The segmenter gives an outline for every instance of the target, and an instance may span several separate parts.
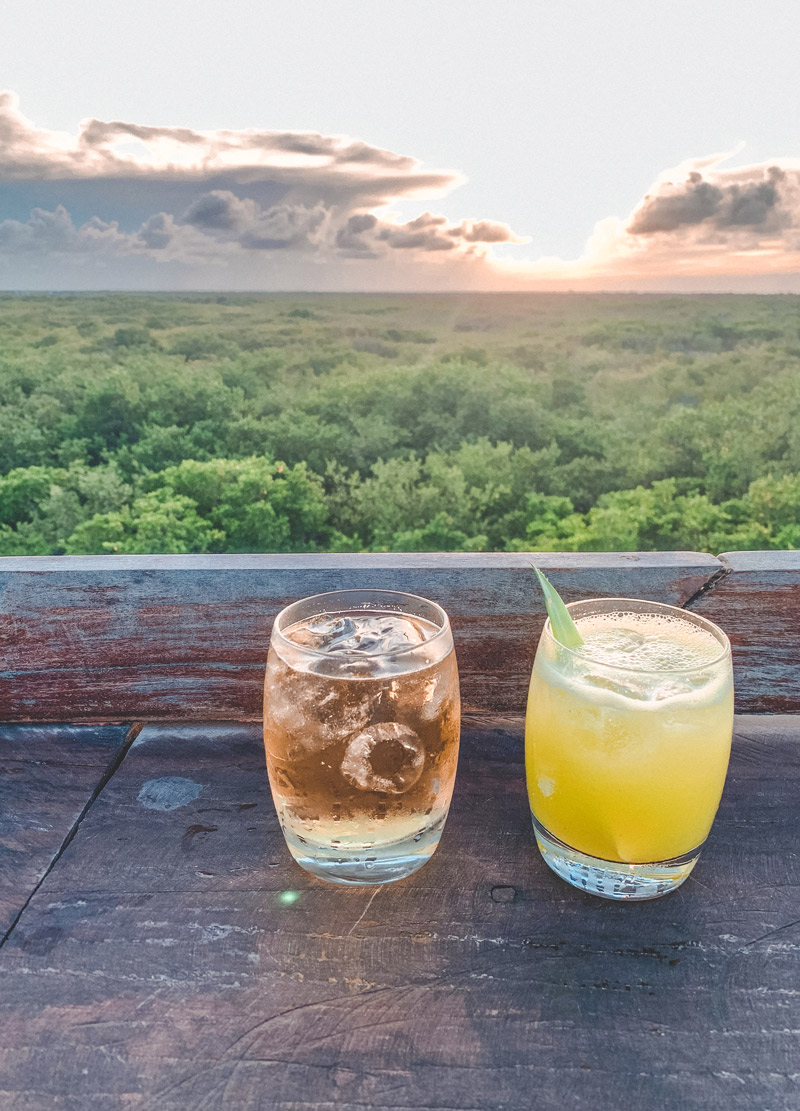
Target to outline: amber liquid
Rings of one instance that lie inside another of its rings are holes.
[[[268,770],[276,807],[291,849],[293,840],[345,850],[364,850],[413,838],[448,810],[456,769],[460,723],[460,710],[457,667],[452,649],[441,659],[431,652],[426,665],[424,643],[437,630],[420,619],[392,616],[391,621],[413,624],[423,648],[405,654],[412,670],[405,672],[403,653],[384,662],[368,655],[350,659],[345,677],[319,673],[308,668],[332,669],[318,660],[288,663],[273,645],[270,650],[265,689],[264,734]],[[285,637],[300,644],[308,643],[307,622],[286,630]]]

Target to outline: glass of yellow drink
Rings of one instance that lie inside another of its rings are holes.
[[[555,639],[549,619],[543,630],[532,673],[526,720],[526,763],[528,790],[537,843],[547,865],[568,882],[598,896],[626,900],[654,898],[673,890],[686,879],[696,862],[719,805],[730,752],[733,716],[733,690],[730,645],[724,631],[698,615],[668,605],[632,599],[601,599],[574,603],[567,607],[584,644],[569,648]]]

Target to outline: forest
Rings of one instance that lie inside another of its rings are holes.
[[[788,549],[800,547],[800,297],[513,294],[0,294],[0,554],[335,552],[380,551],[571,551]]]

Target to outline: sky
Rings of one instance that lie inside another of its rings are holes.
[[[714,0],[453,0],[441,5],[424,0],[201,0],[4,0],[0,45],[0,289],[177,289],[356,290],[539,289],[800,292],[800,7],[795,0],[766,0],[736,7]]]

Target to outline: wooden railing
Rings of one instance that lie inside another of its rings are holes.
[[[531,569],[531,561],[542,567],[566,600],[607,596],[648,598],[691,609],[721,624],[733,643],[738,711],[800,713],[800,552],[735,552],[716,557],[691,552],[590,554],[474,554],[40,557],[0,559],[0,643],[4,660],[0,674],[0,721],[248,720],[260,717],[261,687],[272,619],[282,606],[297,598],[337,588],[370,586],[409,591],[435,599],[449,612],[455,635],[466,712],[522,712],[535,647],[544,617],[542,598]]]

